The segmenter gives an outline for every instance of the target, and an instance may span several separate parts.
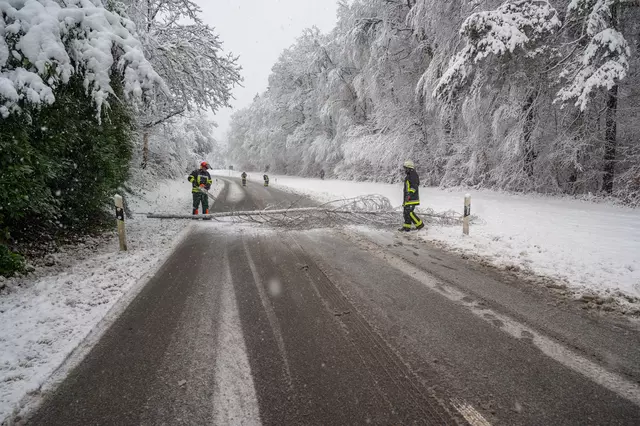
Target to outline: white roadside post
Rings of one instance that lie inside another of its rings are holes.
[[[469,220],[471,209],[471,196],[470,194],[466,194],[464,200],[464,205],[463,226],[463,234],[465,235],[469,235]]]
[[[116,211],[116,215],[118,230],[120,249],[122,251],[127,251],[126,236],[125,226],[124,219],[124,206],[123,197],[117,194],[114,197]]]

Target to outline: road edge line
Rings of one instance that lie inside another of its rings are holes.
[[[383,250],[383,248],[363,235],[354,235],[352,231],[348,231],[343,234],[360,247],[401,272],[411,277],[433,291],[455,303],[466,308],[469,312],[485,322],[492,324],[492,320],[499,319],[503,325],[499,327],[500,331],[518,340],[528,338],[541,353],[565,367],[637,406],[640,406],[640,386],[611,371],[582,355],[568,348],[554,339],[507,315],[485,306],[480,306],[476,301],[470,302],[464,301],[471,296],[463,291],[438,279],[399,256]]]

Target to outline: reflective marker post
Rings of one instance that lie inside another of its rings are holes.
[[[117,194],[114,197],[116,211],[116,215],[118,230],[119,242],[121,251],[127,251],[126,236],[125,226],[124,219],[124,204],[123,197]]]
[[[463,226],[463,234],[465,235],[469,235],[469,220],[471,209],[471,196],[470,194],[466,194],[464,200],[464,205]]]

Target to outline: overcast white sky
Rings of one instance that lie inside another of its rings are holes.
[[[241,108],[250,104],[254,96],[267,88],[269,72],[283,50],[292,45],[304,29],[315,25],[326,33],[336,25],[336,0],[195,0],[202,8],[205,22],[214,27],[224,43],[225,51],[240,55],[240,63],[243,67],[244,87],[237,87],[234,92],[235,99],[232,104],[234,108]],[[214,118],[219,125],[215,135],[221,140],[228,127],[232,109],[225,109],[218,112]]]

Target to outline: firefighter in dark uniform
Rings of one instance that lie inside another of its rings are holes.
[[[264,186],[267,187],[269,186],[269,178],[267,174],[264,174],[263,176],[264,182]]]
[[[209,204],[208,195],[200,189],[210,190],[212,183],[212,178],[207,170],[211,168],[205,160],[200,165],[199,169],[195,170],[189,175],[188,179],[192,184],[193,208],[192,215],[198,215],[200,203],[202,206],[202,210],[203,214],[209,214]]]
[[[415,208],[420,204],[419,193],[419,177],[415,169],[415,164],[409,160],[404,162],[404,166],[405,176],[403,192],[404,222],[403,227],[398,230],[408,232],[411,230],[412,224],[416,226],[416,230],[421,230],[425,225],[415,212]]]
[[[244,172],[241,174],[242,182],[242,186],[246,186],[247,180],[247,176],[246,172]]]

